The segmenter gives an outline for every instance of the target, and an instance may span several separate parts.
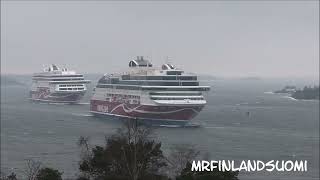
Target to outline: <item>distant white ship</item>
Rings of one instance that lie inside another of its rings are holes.
[[[154,68],[150,62],[141,56],[136,59],[129,62],[129,68],[127,72],[112,74],[105,74],[98,82],[91,99],[90,106],[91,114],[100,115],[115,116],[146,121],[151,123],[170,124],[185,124],[193,118],[202,110],[206,103],[203,93],[210,90],[210,86],[200,86],[196,75],[184,72],[183,70],[179,69],[168,63],[164,64],[159,68]]]
[[[38,101],[52,103],[78,103],[87,91],[86,83],[90,83],[90,80],[85,80],[83,75],[79,74],[74,71],[71,71],[66,68],[59,68],[53,64],[43,70],[45,71],[40,73],[35,73],[32,78],[32,85],[30,93],[30,99],[34,101]]]

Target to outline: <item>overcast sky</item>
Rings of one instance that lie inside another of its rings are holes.
[[[148,56],[154,64],[159,66],[166,61],[168,55],[171,62],[179,67],[192,72],[222,76],[296,77],[318,77],[319,73],[319,1],[293,1],[289,2],[285,1],[279,2],[272,1],[258,2],[248,1],[216,2],[156,2],[120,2],[104,1],[92,2],[80,1],[58,2],[49,1],[45,2],[17,2],[1,1],[1,73],[7,73],[26,74],[41,71],[44,64],[55,63],[59,65],[64,65],[83,73],[100,73],[113,72],[127,67],[129,60],[138,55]]]

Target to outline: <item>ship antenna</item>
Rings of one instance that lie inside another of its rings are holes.
[[[43,65],[43,70],[44,72],[48,71],[48,67],[49,68],[47,64],[43,64],[42,67]]]
[[[167,64],[171,64],[170,57],[168,56],[166,56],[166,62]]]
[[[62,69],[63,71],[67,71],[67,67],[66,64],[63,64]]]

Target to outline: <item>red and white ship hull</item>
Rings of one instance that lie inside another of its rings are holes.
[[[196,75],[185,73],[170,64],[164,64],[161,69],[153,68],[151,63],[141,57],[137,57],[137,59],[129,61],[129,70],[123,73],[107,74],[100,78],[91,98],[90,106],[90,110],[94,115],[105,116],[111,116],[120,117],[128,119],[134,119],[152,124],[186,124],[198,114],[202,110],[206,103],[202,92],[209,91],[210,87],[206,86],[200,86]]]
[[[34,101],[50,103],[63,103],[69,104],[78,103],[87,91],[86,84],[90,83],[90,80],[85,80],[83,75],[79,74],[74,71],[71,71],[66,68],[58,68],[54,63],[45,68],[43,72],[33,74],[32,78],[32,82],[30,94],[30,100]]]
[[[197,105],[189,106],[177,105],[167,106],[151,105],[133,104],[125,103],[113,102],[97,100],[91,100],[90,110],[92,114],[99,115],[116,116],[120,117],[129,118],[133,118],[141,120],[154,122],[166,124],[170,123],[177,124],[183,124],[187,123],[199,113],[205,105]]]
[[[69,104],[77,103],[81,100],[85,93],[85,91],[73,92],[50,92],[49,88],[38,88],[38,90],[36,91],[30,91],[30,99],[33,101],[43,102],[50,103],[71,103]]]

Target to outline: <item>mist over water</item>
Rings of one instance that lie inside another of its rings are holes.
[[[276,179],[295,179],[304,180],[319,179],[319,101],[307,101],[293,100],[283,95],[267,93],[282,88],[286,85],[295,85],[300,88],[306,85],[313,85],[314,82],[306,81],[253,79],[249,80],[241,79],[217,79],[203,81],[201,85],[209,85],[213,88],[207,95],[208,103],[201,113],[192,122],[202,125],[198,128],[158,128],[154,130],[154,137],[162,142],[164,151],[168,152],[170,148],[176,144],[189,144],[194,146],[203,154],[210,153],[209,157],[213,160],[260,160],[264,161],[275,160],[308,160],[308,172],[252,172],[248,173],[240,172],[240,180],[259,179],[263,180]],[[1,85],[1,171],[8,172],[17,167],[15,171],[19,173],[26,167],[26,160],[32,158],[40,161],[46,166],[56,168],[64,172],[63,177],[74,177],[78,172],[79,155],[80,151],[76,144],[79,136],[89,136],[92,145],[104,143],[105,137],[115,133],[117,128],[121,127],[121,123],[104,119],[99,119],[91,116],[88,111],[91,91],[99,75],[87,77],[93,81],[81,104],[77,105],[59,105],[32,103],[28,101],[30,76],[19,76],[19,81],[25,85]]]

